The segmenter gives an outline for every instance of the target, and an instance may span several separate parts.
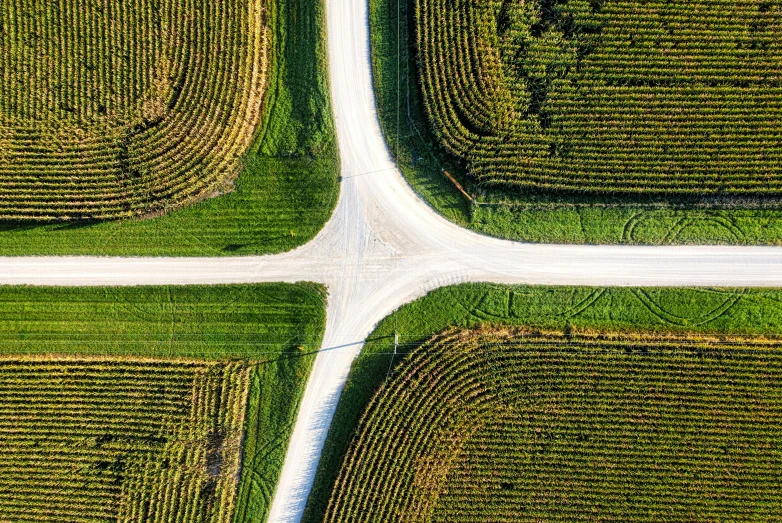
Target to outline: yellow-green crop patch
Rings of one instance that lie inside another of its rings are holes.
[[[316,284],[272,284],[215,286],[50,288],[46,287],[0,287],[0,522],[247,523],[265,520],[277,482],[296,414],[325,326],[325,290]]]
[[[111,359],[92,357],[3,356],[0,365],[0,521],[110,522],[228,523],[232,520],[240,470],[241,449],[250,380],[250,365],[192,360]]]
[[[782,188],[782,150],[779,146],[782,117],[782,7],[778,1],[738,0],[686,1],[672,0],[415,0],[419,78],[426,111],[437,139],[460,160],[479,183],[500,186],[633,194],[778,194]]]
[[[756,338],[700,335],[560,333],[508,329],[449,331],[411,350],[371,400],[357,428],[333,491],[325,521],[342,523],[354,521],[393,522],[605,521],[648,522],[689,520],[716,521],[777,521],[782,498],[777,479],[782,475],[782,357],[779,342]]]
[[[225,192],[242,166],[240,160],[248,148],[259,124],[267,70],[268,16],[265,0],[188,1],[180,0],[84,1],[5,0],[0,8],[0,220],[105,219],[161,213],[200,198]]]

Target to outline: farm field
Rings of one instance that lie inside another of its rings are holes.
[[[459,27],[479,27],[472,36],[465,32],[463,42],[480,37],[488,41],[475,56],[489,57],[474,66],[487,67],[503,78],[519,72],[506,63],[521,41],[536,40],[536,49],[553,60],[558,44],[577,51],[576,42],[562,43],[555,34],[572,13],[584,29],[598,22],[602,28],[594,49],[563,77],[545,78],[547,100],[542,109],[553,122],[548,128],[534,130],[545,142],[543,163],[558,173],[567,173],[568,163],[579,146],[590,153],[578,156],[579,161],[604,153],[617,160],[591,162],[597,171],[622,159],[643,166],[648,175],[638,175],[626,165],[606,175],[597,192],[580,187],[551,191],[542,184],[480,178],[470,161],[444,148],[437,130],[430,123],[426,94],[419,87],[418,65],[422,61],[416,33],[415,1],[371,0],[372,60],[380,120],[391,151],[412,187],[446,218],[474,230],[498,237],[541,243],[722,244],[777,244],[782,234],[782,214],[771,184],[778,165],[778,118],[769,117],[775,106],[777,39],[772,36],[779,26],[780,8],[771,2],[767,11],[760,12],[761,3],[739,2],[726,10],[710,5],[681,13],[681,3],[665,3],[605,2],[596,14],[582,2],[556,3],[563,17],[543,23],[547,38],[530,37],[518,3],[466,1],[448,13],[466,13]],[[665,121],[662,125],[652,115],[621,115],[599,106],[606,129],[598,133],[572,131],[564,138],[552,135],[568,125],[599,125],[582,114],[570,115],[566,107],[589,108],[576,97],[588,92],[599,100],[612,99],[597,92],[607,76],[625,74],[626,86],[614,77],[610,90],[630,93],[646,84],[686,93],[678,98],[653,94],[653,103],[630,102],[620,107],[637,113],[647,108]],[[459,110],[483,112],[489,130],[492,113],[514,100],[523,105],[530,97],[512,95],[514,89],[524,91],[527,80],[520,78],[491,90],[479,82],[468,82],[468,70],[461,76],[442,73],[438,76],[476,87],[458,96],[467,100]],[[714,107],[701,107],[698,96],[682,111],[667,106],[694,94],[701,82],[715,93]],[[752,156],[744,165],[743,180],[757,179],[754,187],[739,197],[739,186],[726,178],[743,171],[721,165],[741,160],[742,154]],[[487,162],[504,164],[485,169],[508,179],[511,172],[504,163],[516,161],[519,155],[503,152],[486,154]],[[442,174],[443,168],[453,175],[480,204],[470,204]],[[634,51],[620,39],[630,36],[621,20],[633,14]],[[754,100],[753,95],[741,98],[720,93],[760,90],[761,102],[749,104],[738,100]],[[569,157],[548,156],[553,142],[562,145],[569,139]],[[659,176],[684,187],[657,191],[653,179]],[[645,69],[632,65],[638,56],[651,56],[659,67]],[[757,67],[710,68],[709,63],[748,63],[745,53]],[[507,34],[492,37],[502,4]],[[674,74],[678,67],[687,68],[688,78],[702,74],[694,87]],[[749,121],[746,125],[736,123],[727,139],[719,141],[725,121]],[[521,117],[502,120],[512,127],[540,126]],[[455,20],[442,21],[443,11],[428,18],[426,24],[456,24]],[[483,104],[477,98],[489,92],[503,99]],[[743,41],[756,42],[758,49],[729,48]],[[439,9],[441,2],[420,2],[422,11]],[[702,34],[721,44],[699,48]],[[610,135],[622,146],[603,146]],[[705,28],[717,11],[727,14]],[[663,125],[669,134],[644,127],[648,123],[652,127]],[[686,64],[681,57],[688,52],[697,58]],[[689,151],[705,154],[709,158],[689,158]],[[559,41],[546,52],[543,40]],[[675,50],[656,54],[657,44]],[[577,180],[589,181],[586,171],[579,171]],[[432,91],[444,96],[448,89],[444,85]],[[722,170],[704,174],[707,164]],[[608,129],[626,124],[634,127],[629,130]],[[666,149],[669,154],[650,152],[654,148]],[[461,44],[445,46],[455,53]],[[521,140],[533,145],[539,137]],[[494,145],[502,148],[506,135]],[[640,117],[645,125],[633,124]]]
[[[145,214],[146,219],[94,221],[104,215],[79,211],[78,216],[87,219],[46,223],[5,215],[0,223],[0,252],[4,255],[53,254],[209,256],[268,253],[289,250],[310,240],[330,217],[337,198],[339,162],[335,145],[324,56],[322,3],[287,0],[262,2],[262,28],[249,28],[249,20],[259,19],[246,8],[256,0],[235,0],[229,9],[214,10],[212,3],[181,4],[168,0],[158,15],[138,8],[140,20],[124,20],[128,27],[144,28],[182,14],[177,9],[190,9],[193,20],[203,20],[204,24],[193,24],[193,45],[204,46],[217,53],[237,55],[229,61],[191,53],[182,45],[182,58],[210,65],[211,69],[190,69],[183,78],[193,83],[207,75],[216,83],[221,78],[215,70],[224,67],[225,85],[214,83],[214,103],[229,109],[214,112],[212,117],[201,116],[199,125],[217,129],[231,125],[229,116],[240,109],[233,98],[250,96],[248,72],[238,66],[243,55],[265,49],[263,83],[252,104],[252,128],[233,138],[230,132],[215,133],[213,139],[231,143],[222,149],[197,147],[197,151],[211,151],[215,162],[232,164],[222,189],[231,191],[218,197],[214,178],[201,188],[213,197],[193,204],[197,197],[179,192],[179,204],[161,198],[150,203],[154,207],[166,200],[165,208],[143,208],[143,190],[138,209],[120,213]],[[106,49],[89,47],[63,51],[59,64],[70,59],[66,52],[91,54],[82,67],[72,69],[67,80],[79,85],[98,82],[91,76],[98,75],[107,93],[125,96],[127,100],[117,98],[116,121],[136,118],[121,107],[151,94],[155,78],[139,74],[135,85],[129,78],[108,76],[117,44],[105,43]],[[95,113],[104,103],[85,96],[80,99],[82,115],[57,109],[45,95],[45,88],[33,97],[20,96],[7,100],[1,115],[22,110],[80,125],[107,118]],[[0,7],[5,22],[16,16],[30,23],[19,27],[20,34],[43,34],[58,16],[71,16],[68,10],[61,11],[20,0]],[[94,6],[95,23],[76,36],[103,42],[90,32],[100,29],[103,18],[126,16]],[[24,59],[33,50],[15,44],[2,52],[20,54],[14,61],[21,77],[27,78]],[[134,60],[148,60],[147,53],[162,53],[164,44],[149,36],[139,45],[149,50],[134,54]],[[249,47],[250,29],[261,31],[266,46]],[[179,94],[175,98],[208,110],[209,103]],[[8,156],[12,146],[0,140],[0,156]],[[34,45],[47,46],[58,37],[53,33]],[[163,170],[150,169],[149,179],[166,176]],[[99,169],[82,170],[97,180],[102,178]],[[46,16],[31,16],[36,9],[51,9]],[[11,40],[8,30],[0,34],[0,42]],[[198,134],[208,139],[206,131],[182,138],[193,141]],[[26,147],[43,159],[49,153]],[[199,88],[200,96],[210,96],[208,89]],[[177,119],[181,131],[188,118]],[[214,44],[224,38],[223,52]],[[198,185],[189,181],[185,184],[196,191]],[[68,183],[82,183],[69,175]],[[47,168],[43,160],[36,160],[42,169]],[[205,170],[209,162],[198,160]],[[82,92],[68,88],[68,94]],[[58,211],[54,219],[66,216]],[[172,211],[186,201],[190,204]],[[2,89],[13,89],[10,82]]]
[[[444,333],[406,354],[364,413],[342,467],[324,521],[650,521],[687,518],[720,521],[776,521],[782,499],[776,481],[782,471],[782,390],[778,386],[782,371],[781,343],[747,338],[687,337],[597,334],[575,334],[488,329],[483,331],[456,330]]]
[[[0,519],[20,521],[228,521],[236,523],[264,520],[278,477],[298,405],[325,327],[325,290],[318,285],[302,283],[216,286],[89,288],[4,287],[0,301],[0,387],[6,399],[2,404],[3,462],[8,469],[0,489]]]
[[[782,111],[780,25],[782,12],[776,2],[720,1],[698,4],[652,0],[497,2],[482,0],[417,0],[416,38],[422,99],[436,137],[453,154],[463,159],[478,183],[607,192],[718,193],[759,194],[778,193],[782,182],[782,151],[778,146]]]
[[[553,287],[514,285],[466,284],[436,289],[423,298],[402,307],[382,321],[371,335],[354,364],[331,425],[303,521],[309,523],[323,521],[344,457],[349,450],[356,427],[372,397],[386,384],[389,373],[408,354],[441,332],[464,329],[538,330],[588,336],[596,332],[612,332],[621,337],[643,336],[662,337],[668,336],[714,338],[737,337],[774,340],[782,331],[782,291],[756,289],[606,288]],[[394,334],[400,340],[394,357]]]
[[[246,364],[180,360],[142,360],[71,357],[43,359],[28,357],[3,356],[0,360],[0,390],[3,396],[0,429],[4,443],[0,451],[0,458],[4,471],[0,494],[0,515],[7,521],[188,521],[231,522],[236,498],[236,478],[240,471],[241,446],[250,369]]]
[[[70,4],[46,4],[25,0],[13,0],[2,5],[2,61],[5,73],[0,88],[0,112],[3,148],[0,183],[3,188],[0,217],[12,220],[53,220],[61,217],[104,219],[154,214],[224,190],[239,167],[239,161],[260,123],[260,107],[267,78],[269,37],[262,0],[231,0],[220,9],[203,0],[191,3],[169,0],[153,4],[138,3],[130,8],[117,1],[79,5],[77,17]]]

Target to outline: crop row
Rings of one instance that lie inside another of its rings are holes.
[[[516,2],[493,0],[416,0],[416,36],[420,82],[426,110],[434,132],[444,147],[461,160],[478,183],[568,190],[671,193],[766,193],[782,191],[782,150],[778,147],[782,129],[782,33],[782,8],[773,3],[721,0],[695,6],[664,0],[619,0],[596,3],[585,0]]]
[[[228,522],[232,518],[249,381],[249,367],[240,363],[210,363],[198,361],[113,360],[97,359],[44,359],[7,357],[0,359],[0,489],[0,520],[27,522],[53,521],[64,522]]]
[[[240,167],[240,161],[258,125],[267,67],[268,32],[264,0],[228,0],[224,2],[171,0],[149,2],[144,0],[95,2],[73,1],[43,3],[36,0],[9,0],[0,10],[0,133],[0,219],[47,220],[62,218],[114,218],[160,212],[226,189]]]
[[[782,471],[782,352],[778,342],[737,338],[717,340],[675,337],[532,334],[469,331],[446,333],[415,349],[395,369],[394,374],[373,397],[356,430],[333,491],[326,522],[485,521],[607,521],[646,522],[689,519],[724,521],[774,521],[782,499],[777,483]]]

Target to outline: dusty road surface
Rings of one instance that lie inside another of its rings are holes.
[[[0,283],[46,285],[111,285],[235,283],[308,280],[323,283],[329,287],[328,319],[323,348],[316,361],[305,393],[269,518],[274,523],[300,521],[326,434],[353,359],[376,323],[396,308],[440,286],[469,281],[544,284],[683,286],[782,286],[782,249],[759,247],[619,247],[526,245],[479,236],[442,219],[414,194],[395,167],[383,140],[376,114],[370,72],[366,0],[327,0],[330,67],[333,100],[342,164],[343,179],[340,198],[332,219],[312,242],[292,252],[271,256],[231,258],[112,258],[72,257],[0,258]]]

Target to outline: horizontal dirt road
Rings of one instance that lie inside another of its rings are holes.
[[[352,362],[364,340],[378,321],[400,306],[440,286],[464,282],[481,282],[610,286],[782,286],[782,249],[762,247],[652,247],[528,245],[499,240],[470,233],[441,218],[413,193],[393,164],[379,128],[371,81],[366,0],[327,0],[331,88],[342,163],[341,195],[332,219],[312,242],[291,252],[273,256],[230,258],[108,258],[74,257],[0,258],[0,284],[88,286],[93,285],[206,284],[308,280],[323,283],[329,288],[328,317],[323,349],[318,355],[304,396],[270,514],[271,522],[297,522],[301,518],[327,431]]]

